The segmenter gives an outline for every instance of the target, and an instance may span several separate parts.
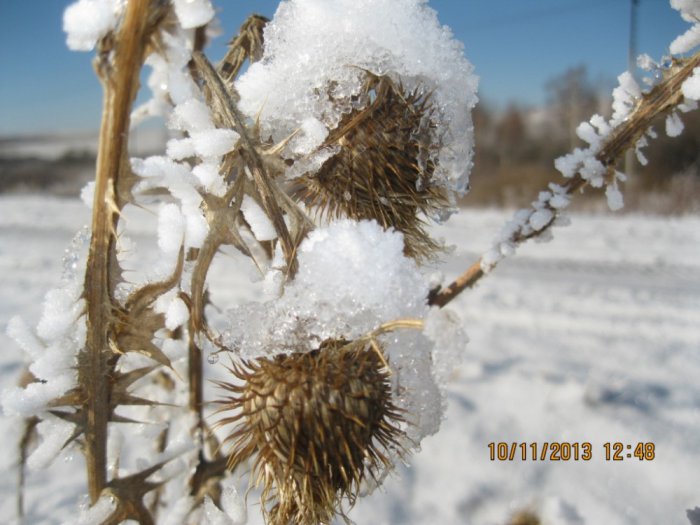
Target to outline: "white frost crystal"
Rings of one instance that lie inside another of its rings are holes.
[[[688,78],[682,85],[682,91],[685,98],[689,101],[695,101],[700,100],[700,68],[695,68],[693,71],[693,75]]]
[[[165,324],[168,329],[173,330],[186,323],[189,318],[189,311],[183,300],[178,297],[170,302],[166,311]]]
[[[469,340],[462,327],[462,322],[458,315],[450,309],[433,307],[426,316],[425,321],[424,334],[436,345],[433,352],[434,364],[434,374],[439,385],[443,385],[449,380],[450,376],[465,357],[464,346]]]
[[[676,54],[680,54],[688,52],[700,44],[700,3],[696,0],[671,0],[671,6],[680,12],[683,19],[694,24],[687,32],[679,36],[671,43],[670,48],[671,53]]]
[[[118,12],[118,2],[114,0],[79,0],[66,8],[63,18],[63,29],[67,34],[67,46],[71,49],[77,51],[88,51],[94,48],[98,40],[104,36],[116,26]]]
[[[257,203],[254,199],[246,195],[243,199],[241,205],[241,210],[255,237],[259,241],[269,241],[277,238],[277,233],[272,223],[261,207]]]
[[[183,238],[185,227],[185,220],[179,208],[176,204],[170,203],[161,206],[158,219],[158,246],[164,252],[171,254],[179,251]]]
[[[358,94],[367,71],[377,75],[389,75],[407,90],[420,89],[431,93],[436,111],[436,140],[442,144],[437,159],[436,177],[449,187],[461,191],[465,189],[472,160],[473,132],[470,110],[476,102],[477,77],[473,73],[473,67],[463,56],[463,45],[454,39],[450,29],[440,24],[434,11],[422,0],[290,0],[281,3],[273,19],[265,29],[264,59],[252,65],[236,83],[241,96],[240,108],[252,118],[260,117],[263,136],[271,135],[274,141],[282,141],[295,132],[300,136],[292,146],[300,153],[311,151],[320,145],[328,129],[334,129],[344,114],[353,110],[353,96]]]
[[[683,122],[681,120],[678,113],[674,112],[667,116],[666,121],[666,132],[669,137],[675,137],[679,136],[682,132],[684,128]]]
[[[32,453],[28,459],[27,464],[30,469],[37,471],[46,467],[58,456],[66,443],[74,433],[76,429],[73,424],[55,417],[48,417],[38,423],[36,428],[40,439],[40,444]]]
[[[215,14],[215,12],[209,0],[173,0],[175,12],[183,29],[190,29],[202,26],[211,21]]]
[[[117,510],[117,503],[115,497],[104,495],[93,506],[83,509],[80,513],[77,519],[74,518],[69,521],[64,523],[64,525],[99,525],[107,521],[112,514]]]
[[[206,158],[217,157],[225,154],[232,150],[240,137],[234,130],[226,129],[210,129],[191,133],[191,136],[195,152],[202,157]]]

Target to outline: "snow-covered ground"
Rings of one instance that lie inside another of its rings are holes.
[[[359,502],[349,515],[359,524],[504,524],[513,513],[526,508],[539,512],[545,524],[688,524],[686,510],[700,505],[700,217],[578,216],[570,227],[557,230],[552,243],[527,245],[450,306],[462,319],[470,338],[463,365],[456,366],[450,383],[447,416],[438,434],[423,441],[422,451],[409,459],[377,492]],[[90,219],[81,202],[30,196],[0,198],[0,326],[18,314],[33,325],[39,319],[43,294],[61,280],[63,252],[76,232]],[[73,451],[46,470],[30,474],[26,523],[72,523],[83,491],[82,458]],[[494,235],[509,216],[507,211],[462,211],[437,233],[456,246],[441,268],[449,280],[489,246]],[[541,448],[545,442],[591,443],[591,461],[489,460],[489,442],[527,443]],[[15,514],[14,489],[20,421],[0,418],[0,444],[6,452],[0,456],[0,522],[13,522]],[[249,268],[237,272],[234,255],[213,265],[212,288],[215,302],[224,303],[252,299],[253,287],[247,284]],[[0,332],[0,390],[15,383],[25,357],[4,332]],[[605,460],[605,442],[655,443],[655,459],[644,461],[626,457],[621,461]],[[249,502],[250,524],[261,523],[255,503]],[[134,235],[141,250],[149,239]]]

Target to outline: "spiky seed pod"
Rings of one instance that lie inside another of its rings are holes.
[[[383,356],[364,342],[351,343],[341,340],[326,340],[317,350],[246,361],[228,368],[241,383],[218,382],[229,393],[218,412],[233,414],[218,421],[217,426],[236,425],[223,443],[231,445],[229,466],[232,470],[255,454],[252,477],[257,485],[262,486],[262,500],[267,523],[273,525],[312,525],[329,523],[335,514],[345,516],[341,504],[344,497],[352,507],[358,493],[361,482],[368,477],[374,478],[382,469],[391,466],[390,449],[402,454],[400,439],[403,434],[397,425],[403,420],[399,410],[392,402],[389,374]]]
[[[432,216],[438,209],[444,209],[448,201],[445,190],[434,184],[433,176],[435,168],[430,153],[440,146],[435,141],[431,116],[433,107],[430,94],[417,91],[407,92],[387,77],[376,77],[367,73],[368,78],[355,110],[346,115],[335,130],[330,133],[323,146],[339,148],[339,152],[324,163],[317,173],[304,175],[295,181],[293,195],[308,206],[316,208],[329,219],[347,217],[358,220],[375,220],[385,228],[392,227],[405,235],[405,255],[418,259],[424,259],[435,253],[441,247],[426,232],[422,216]]]

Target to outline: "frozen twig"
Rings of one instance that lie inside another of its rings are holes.
[[[624,153],[635,146],[643,136],[657,117],[667,114],[684,102],[683,85],[700,65],[700,51],[686,59],[675,59],[666,72],[666,78],[647,93],[641,95],[635,107],[626,119],[611,131],[603,141],[593,158],[604,168],[608,183],[615,181],[615,166]],[[537,237],[548,231],[555,222],[561,207],[555,199],[568,200],[576,193],[591,185],[591,179],[584,174],[586,167],[583,163],[578,166],[574,175],[562,186],[555,185],[556,192],[545,192],[546,198],[538,200],[532,208],[518,212],[517,227],[513,227],[505,241],[512,248],[531,238]],[[487,254],[482,256],[447,287],[433,291],[429,298],[429,304],[442,307],[450,302],[465,289],[473,287],[481,278],[498,264],[502,257],[491,257]],[[533,222],[537,215],[543,217],[543,221],[535,227]]]

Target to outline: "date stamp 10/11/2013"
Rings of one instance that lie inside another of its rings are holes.
[[[490,461],[589,461],[593,459],[595,454],[593,445],[589,442],[490,442],[488,446]],[[620,442],[605,442],[602,447],[603,456],[606,461],[622,461],[627,460],[650,461],[656,458],[655,444],[651,442],[626,443]]]

